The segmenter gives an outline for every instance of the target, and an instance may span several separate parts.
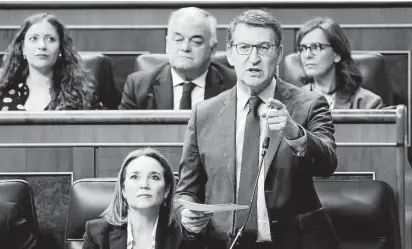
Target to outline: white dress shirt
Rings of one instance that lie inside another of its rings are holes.
[[[133,249],[135,243],[134,241],[132,229],[131,223],[128,217],[127,228],[127,249]],[[147,249],[155,249],[156,241],[155,242],[156,233],[157,229],[158,219],[157,217],[151,236],[152,236],[152,242],[149,248],[144,248]]]
[[[249,106],[248,102],[250,95],[243,91],[237,83],[237,99],[236,144],[236,162],[237,196],[238,193],[241,169],[242,156],[244,136],[247,115],[249,110]],[[268,217],[268,213],[266,205],[264,185],[264,170],[261,170],[258,181],[257,200],[257,211],[258,233],[257,241],[271,241],[270,226],[270,222]],[[264,103],[259,106],[258,110],[259,114],[267,108],[266,104],[269,98],[273,98],[276,86],[276,79],[274,78],[268,87],[258,95]],[[306,150],[306,145],[307,139],[306,132],[304,132],[304,136],[295,140],[289,140],[285,139],[296,155],[300,154],[301,156]],[[266,134],[264,132],[267,128],[267,123],[265,118],[260,118],[260,144],[261,145]],[[262,147],[260,146],[259,151],[259,163],[262,159],[261,154]]]
[[[191,103],[193,108],[197,103],[198,103],[204,100],[206,77],[208,70],[207,70],[201,75],[195,79],[190,81],[191,82],[192,82],[196,85],[193,90],[191,94]],[[173,86],[173,96],[174,110],[179,110],[183,89],[183,85],[182,83],[186,82],[190,82],[186,80],[185,80],[177,74],[177,73],[172,67],[171,71]]]

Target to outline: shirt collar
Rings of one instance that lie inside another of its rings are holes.
[[[191,82],[192,82],[197,86],[203,88],[205,87],[206,81],[206,76],[208,72],[208,70],[205,71],[205,72],[195,79],[190,81]],[[171,71],[173,86],[175,86],[179,85],[184,82],[188,82],[189,81],[185,80],[177,74],[177,72],[172,68],[171,67]]]
[[[274,77],[271,83],[258,95],[265,104],[269,98],[273,98],[274,97],[274,93],[276,86],[276,78]],[[239,86],[239,84],[237,84],[237,102],[243,109],[247,107],[246,106],[250,97],[251,97],[248,93],[244,92]]]
[[[134,242],[134,240],[132,230],[131,223],[128,216],[127,227],[127,248],[129,248],[129,244],[133,244]],[[156,234],[158,222],[158,216],[154,225],[153,230],[151,236],[152,234],[153,245],[155,242]]]

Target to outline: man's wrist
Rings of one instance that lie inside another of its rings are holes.
[[[304,134],[303,130],[300,127],[300,126],[295,123],[293,123],[294,130],[293,135],[289,136],[286,134],[285,133],[285,138],[288,140],[295,140],[303,136]]]

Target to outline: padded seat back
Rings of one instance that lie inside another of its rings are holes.
[[[146,70],[150,70],[156,67],[157,66],[168,62],[168,58],[167,54],[143,54],[136,57],[136,62],[135,71]],[[229,63],[228,63],[225,51],[219,51],[218,52],[217,51],[211,60],[227,67],[233,68],[232,67]]]
[[[400,233],[396,202],[394,194],[391,188],[386,182],[370,180],[360,181],[347,181],[316,181],[315,186],[320,199],[323,205],[329,213],[333,225],[342,244],[342,249],[400,249]]]
[[[111,62],[108,56],[98,53],[82,53],[80,55],[87,69],[89,69],[92,73],[95,78],[97,85],[97,93],[101,102],[109,109],[115,110],[118,109],[120,102],[121,95],[116,88],[115,83]]]
[[[71,190],[68,216],[65,239],[66,249],[81,249],[83,244],[82,238],[85,231],[85,223],[90,220],[99,218],[102,213],[108,206],[113,195],[116,178],[98,178],[82,179],[73,183]]]
[[[332,223],[342,244],[342,249],[400,249],[400,235],[397,208],[393,191],[387,183],[380,181],[329,181],[324,180],[315,182],[315,187],[322,203],[330,215]],[[116,178],[98,178],[94,179],[84,179],[76,181],[72,186],[66,232],[66,249],[78,249],[82,248],[83,242],[82,238],[85,231],[85,225],[86,221],[98,218],[103,211],[108,206],[113,194]]]
[[[386,73],[385,60],[381,54],[373,52],[353,52],[352,57],[359,68],[363,79],[361,86],[382,97],[383,101],[386,105],[393,105],[393,99]],[[302,79],[306,76],[298,54],[297,53],[293,53],[285,56],[283,63],[284,69],[284,80],[298,86],[303,86]]]
[[[39,228],[37,214],[34,200],[33,191],[30,185],[26,181],[19,179],[14,179],[10,180],[0,180],[0,201],[5,202],[12,202],[17,204],[21,212],[27,220],[32,232],[33,232],[35,237],[37,238],[39,234]]]

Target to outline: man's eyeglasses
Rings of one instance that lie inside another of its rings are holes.
[[[318,54],[327,47],[331,47],[331,45],[330,44],[314,43],[315,44],[305,45],[301,45],[297,47],[297,51],[298,53],[302,53],[308,50],[312,53],[314,54]]]
[[[231,46],[236,48],[237,53],[241,55],[250,55],[254,47],[256,47],[257,51],[260,55],[266,55],[272,52],[276,45],[272,44],[260,44],[256,45],[246,44],[240,43],[242,44],[232,44]]]

